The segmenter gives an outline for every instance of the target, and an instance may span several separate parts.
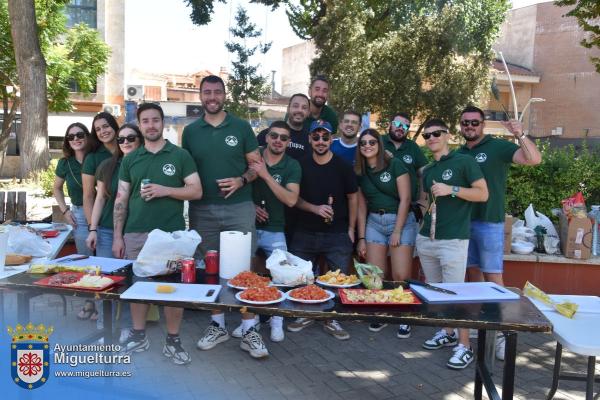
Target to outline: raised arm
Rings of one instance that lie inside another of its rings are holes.
[[[533,141],[532,141],[524,135],[521,122],[514,120],[507,121],[501,121],[502,125],[517,138],[520,148],[514,153],[512,161],[517,164],[524,165],[529,165],[531,166],[540,164],[542,160],[542,156],[539,150]]]

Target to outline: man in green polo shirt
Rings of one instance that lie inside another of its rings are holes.
[[[507,140],[495,138],[484,134],[485,120],[483,110],[473,106],[468,106],[462,111],[460,122],[461,132],[466,142],[458,151],[474,158],[481,168],[487,182],[490,194],[488,202],[475,204],[472,215],[471,231],[467,264],[467,270],[470,281],[491,281],[503,286],[503,259],[506,182],[509,168],[512,163],[523,165],[538,165],[542,159],[541,155],[535,144],[523,134],[521,123],[515,120],[501,121],[504,127],[517,139],[518,145]],[[496,352],[497,358],[503,360],[505,344],[503,336],[497,339]]]
[[[190,227],[198,232],[203,239],[199,249],[203,256],[207,250],[220,250],[220,232],[225,231],[238,231],[251,234],[252,238],[251,250],[253,255],[256,249],[255,208],[252,198],[252,186],[247,184],[256,178],[256,171],[247,167],[253,162],[257,162],[261,159],[256,138],[248,122],[235,117],[223,109],[226,96],[224,81],[218,76],[211,75],[202,79],[200,86],[200,96],[205,112],[201,118],[184,128],[182,139],[182,147],[188,150],[196,163],[203,185],[204,195],[201,200],[190,202],[189,209]],[[252,357],[259,358],[268,356],[268,352],[260,335],[254,328],[254,314],[242,313],[243,334],[240,348],[249,352]],[[214,310],[211,323],[197,343],[197,347],[202,350],[208,350],[229,339],[229,334],[226,328],[224,312]]]
[[[416,245],[422,269],[428,283],[445,282],[464,282],[465,277],[467,253],[469,241],[471,213],[473,202],[485,202],[488,198],[487,186],[481,170],[473,159],[465,155],[450,151],[448,146],[449,134],[447,126],[442,120],[434,119],[425,122],[423,137],[435,160],[423,169],[423,183],[420,199],[428,203],[423,226],[417,237]],[[453,327],[440,330],[430,339],[423,343],[423,347],[431,350],[449,346],[455,346],[453,355],[446,364],[450,369],[464,369],[473,361],[473,353],[470,346],[468,329],[459,329],[458,339]]]
[[[195,164],[188,152],[172,144],[163,138],[164,116],[161,107],[153,103],[143,103],[137,110],[138,123],[146,143],[124,158],[119,173],[119,181],[113,216],[114,224],[113,252],[116,258],[136,259],[144,244],[150,231],[157,229],[170,232],[174,231],[185,230],[185,222],[183,216],[183,204],[185,200],[194,200],[202,197],[202,188]],[[188,352],[182,348],[179,332],[184,309],[164,306],[168,334],[162,353],[176,364],[187,364],[192,361]],[[129,353],[145,351],[150,345],[145,333],[146,315],[149,308],[148,304],[131,303],[133,327],[125,344],[125,351]],[[147,184],[143,184],[146,179],[151,181]]]
[[[268,258],[275,249],[287,251],[286,238],[284,233],[285,217],[285,207],[294,207],[298,199],[301,176],[302,172],[299,163],[294,159],[286,154],[287,145],[290,140],[290,128],[285,121],[274,121],[270,126],[265,139],[267,145],[265,149],[261,150],[262,160],[253,163],[249,166],[257,173],[258,177],[253,183],[253,197],[256,208],[257,240],[257,248],[262,249]],[[273,315],[270,320],[271,332],[271,341],[280,342],[284,340],[283,317]],[[242,337],[243,326],[241,325],[232,332],[233,337]],[[260,325],[256,320],[255,329],[259,329]]]
[[[338,123],[338,117],[336,112],[326,104],[329,97],[329,81],[324,75],[318,75],[313,78],[309,87],[310,107],[310,114],[304,122],[305,130],[309,131],[310,127],[314,121],[320,120],[324,120],[330,123],[332,127],[332,134],[337,133]]]

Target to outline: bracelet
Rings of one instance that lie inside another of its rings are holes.
[[[364,240],[366,239],[363,237],[359,237],[361,238],[357,238],[357,241]]]
[[[97,232],[97,230],[95,229],[88,229],[88,232]]]
[[[67,205],[66,209],[62,212],[63,215],[67,214],[65,213],[71,210],[70,209]]]

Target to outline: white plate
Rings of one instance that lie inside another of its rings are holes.
[[[322,281],[318,279],[315,282],[323,286],[335,288],[349,288],[357,286],[361,284],[360,279],[358,282],[351,284],[333,284]]]
[[[240,290],[245,290],[249,288],[247,287],[236,286],[232,284],[228,281],[227,280],[227,285],[228,287]],[[267,285],[268,286],[273,286],[272,282]]]
[[[328,295],[329,296],[325,299],[319,300],[310,300],[298,299],[291,296],[290,291],[286,293],[286,297],[290,300],[296,302],[310,304],[323,303],[328,301],[334,298],[335,294],[329,290],[325,290],[325,291]]]
[[[235,297],[238,301],[250,304],[257,305],[265,305],[278,303],[283,301],[286,299],[286,295],[282,291],[278,290],[280,297],[279,299],[268,301],[256,301],[246,300],[240,297],[240,296],[242,292],[236,292]]]
[[[34,229],[39,230],[49,229],[53,227],[53,224],[49,223],[33,223],[28,225],[29,227]]]

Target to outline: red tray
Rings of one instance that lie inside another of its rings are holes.
[[[60,272],[60,273],[44,278],[34,282],[34,284],[42,286],[63,288],[66,289],[74,289],[96,291],[102,291],[120,282],[126,278],[125,276],[102,275],[100,276],[106,277],[112,280],[112,282],[106,284],[105,286],[96,288],[75,286],[71,285],[67,286],[59,284],[53,284],[49,283],[50,279],[55,276],[66,275],[64,274],[75,275],[81,277],[86,273],[78,272]]]
[[[46,231],[42,231],[41,234],[42,238],[52,238],[56,237],[61,233],[57,230],[44,230]]]
[[[397,306],[414,305],[418,305],[422,304],[418,297],[409,289],[405,289],[404,292],[409,292],[412,296],[412,302],[402,303],[396,303],[388,302],[384,303],[378,302],[356,302],[350,301],[347,297],[346,292],[363,292],[368,289],[339,289],[339,294],[342,304],[351,305],[379,306]]]

